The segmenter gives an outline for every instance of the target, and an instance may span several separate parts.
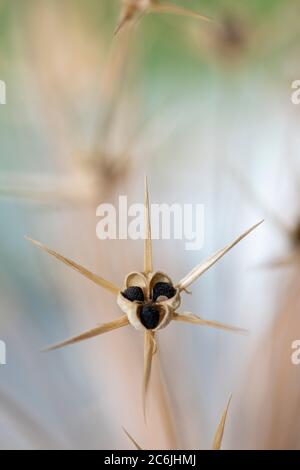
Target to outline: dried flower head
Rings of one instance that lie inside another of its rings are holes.
[[[160,3],[159,0],[122,0],[123,5],[119,22],[115,30],[115,34],[119,32],[125,25],[133,21],[138,21],[144,14],[151,13],[168,13],[183,16],[187,16],[207,21],[212,21],[209,17],[205,16],[193,11],[186,8],[177,6],[167,2]]]
[[[176,284],[166,273],[153,271],[150,213],[150,208],[147,181],[145,177],[145,197],[144,201],[145,213],[144,267],[143,272],[133,272],[127,275],[122,288],[117,287],[108,281],[34,240],[27,238],[32,242],[51,255],[76,270],[81,274],[112,293],[124,315],[117,319],[79,335],[50,347],[48,350],[53,350],[82,341],[131,324],[136,329],[144,332],[144,375],[143,390],[144,410],[145,412],[145,401],[151,372],[152,358],[156,351],[156,345],[155,336],[157,331],[166,327],[172,320],[176,321],[222,329],[242,333],[247,332],[239,328],[214,321],[205,320],[189,312],[178,313],[178,309],[181,303],[181,295],[203,274],[230,250],[262,223],[256,224],[224,248],[220,250],[204,262],[198,265]]]

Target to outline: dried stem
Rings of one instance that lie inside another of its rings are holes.
[[[256,228],[264,222],[260,220],[260,222],[256,224],[236,239],[230,244],[225,247],[225,248],[220,250],[206,261],[197,266],[178,283],[178,289],[183,290],[190,286],[194,282],[228,252],[247,236]]]
[[[143,410],[145,422],[146,422],[146,401],[149,384],[151,372],[153,356],[156,348],[154,333],[151,331],[145,331],[144,336],[144,369],[143,392]]]
[[[82,266],[69,259],[68,259],[56,252],[50,249],[41,243],[29,237],[24,237],[29,241],[49,254],[65,264],[78,272],[82,275],[98,285],[99,285],[112,293],[117,296],[120,290],[119,288],[114,285],[110,282],[91,272],[86,269]]]
[[[189,17],[206,21],[212,21],[212,18],[200,14],[189,9],[168,3],[161,3],[163,4],[155,3],[151,3],[150,7],[149,8],[150,11],[156,13],[168,13],[177,15],[181,16],[185,16]]]
[[[145,211],[145,218],[144,253],[144,272],[147,274],[153,272],[152,251],[151,228],[151,216],[149,198],[148,186],[147,182],[147,178],[145,175],[145,183],[144,181],[145,187],[144,201]]]
[[[56,344],[44,350],[46,351],[50,351],[54,350],[86,340],[100,335],[111,331],[128,325],[129,321],[126,314],[125,315],[111,322],[102,325],[65,341]]]
[[[232,395],[231,395],[228,401],[227,405],[219,423],[214,437],[212,448],[214,450],[221,450],[222,443],[224,432],[227,416],[232,397]]]
[[[175,314],[173,318],[176,322],[177,321],[205,326],[206,326],[218,329],[222,329],[228,331],[230,331],[242,334],[248,334],[248,331],[244,329],[214,321],[205,320],[189,312],[186,312],[182,314]]]

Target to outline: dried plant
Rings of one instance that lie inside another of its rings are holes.
[[[135,147],[141,137],[142,131],[138,133],[133,127],[132,134],[129,138],[131,122],[127,119],[128,127],[126,136],[116,149],[111,143],[112,135],[117,135],[116,122],[123,110],[124,104],[128,99],[127,93],[121,93],[129,60],[130,32],[114,40],[109,48],[104,46],[104,39],[99,32],[97,39],[89,33],[77,10],[64,5],[60,13],[53,5],[40,3],[30,8],[29,24],[23,22],[26,26],[22,38],[22,56],[33,62],[34,67],[28,69],[28,63],[24,64],[24,75],[28,74],[37,102],[41,101],[41,114],[38,118],[43,126],[49,148],[55,145],[52,157],[54,164],[59,167],[59,171],[49,173],[36,171],[27,172],[15,171],[0,171],[0,195],[47,204],[56,203],[95,204],[113,190],[120,181],[124,183],[129,176]],[[82,110],[81,102],[90,99],[91,93],[96,107],[90,109],[91,122],[81,116]],[[85,122],[79,128],[77,122]],[[86,139],[87,132],[90,136],[88,143]],[[134,100],[130,97],[130,107]],[[43,54],[47,48],[47,57]],[[102,71],[98,81],[99,70]]]
[[[288,224],[284,219],[281,214],[279,214],[268,205],[258,194],[244,175],[242,171],[231,167],[231,173],[241,187],[246,195],[253,204],[263,210],[271,222],[287,240],[289,245],[289,249],[288,253],[268,261],[263,265],[272,268],[277,268],[300,265],[300,217],[296,214],[294,217],[294,223]],[[299,183],[296,173],[295,183],[295,189],[299,192]]]
[[[213,441],[212,448],[214,450],[221,450],[222,443],[224,434],[225,426],[229,408],[231,401],[232,397],[231,395],[228,401],[228,402],[217,427]]]
[[[177,6],[170,3],[164,2],[161,3],[159,0],[122,0],[123,5],[119,22],[115,30],[115,34],[119,32],[125,25],[133,21],[137,21],[144,15],[148,13],[166,13],[178,15],[182,16],[186,16],[207,21],[212,21],[209,17],[205,16],[193,11],[186,8]]]
[[[150,208],[147,181],[145,177],[145,197],[144,201],[145,211],[144,272],[133,272],[126,276],[125,281],[121,289],[110,282],[97,275],[92,273],[83,267],[30,238],[27,239],[60,261],[71,267],[115,296],[118,304],[124,314],[114,321],[104,324],[77,336],[49,347],[47,350],[53,350],[82,341],[131,324],[136,329],[144,332],[144,370],[143,393],[143,403],[144,415],[146,408],[146,397],[150,378],[153,354],[157,351],[155,337],[157,331],[167,326],[172,320],[176,321],[205,326],[246,334],[246,330],[214,321],[206,320],[188,312],[178,313],[177,310],[181,303],[181,294],[203,274],[236,245],[262,223],[262,221],[252,227],[224,248],[220,250],[206,261],[198,265],[175,285],[167,274],[153,271],[150,212]]]
[[[122,428],[124,432],[128,438],[132,443],[136,449],[137,450],[143,450],[142,448],[137,442],[129,433],[124,427]]]
[[[230,74],[233,66],[235,70],[242,70],[241,66],[244,66],[248,61],[249,65],[253,59],[259,60],[263,60],[272,56],[280,49],[286,51],[287,59],[291,50],[298,48],[297,33],[297,23],[294,18],[298,16],[299,5],[291,4],[291,9],[288,13],[283,2],[273,7],[271,3],[268,13],[262,17],[259,12],[255,12],[252,8],[238,2],[233,2],[234,5],[223,3],[225,4],[218,8],[214,16],[215,21],[211,24],[209,28],[183,27],[185,37],[189,38],[193,46],[200,51],[202,58],[204,54],[206,59],[226,68]],[[281,27],[284,21],[289,24],[289,31],[283,31]],[[278,35],[274,35],[272,31],[280,29],[282,34]]]
[[[236,63],[240,66],[240,59],[244,57],[252,44],[252,30],[245,23],[243,18],[232,13],[232,12],[228,12],[220,17],[219,20],[213,23],[210,28],[185,28],[187,31],[187,36],[190,40],[193,46],[201,52],[201,56],[205,55],[208,60],[214,60],[223,65],[229,63],[231,67]]]
[[[212,446],[212,450],[221,450],[222,443],[225,429],[226,421],[230,404],[231,402],[232,396],[230,396],[225,409],[219,422],[213,439]],[[143,450],[142,448],[137,442],[129,433],[123,426],[123,429],[124,432],[136,449],[137,450]]]

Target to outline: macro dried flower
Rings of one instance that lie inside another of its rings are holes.
[[[144,14],[151,13],[168,13],[183,16],[187,16],[207,21],[212,21],[209,17],[205,16],[186,8],[177,6],[170,3],[163,2],[161,4],[159,0],[122,0],[122,7],[120,19],[118,24],[115,30],[115,34],[119,32],[126,24],[135,20],[139,20]]]
[[[166,273],[153,271],[150,208],[147,180],[145,177],[145,193],[144,197],[145,217],[144,266],[144,272],[132,272],[126,276],[122,289],[45,246],[39,242],[27,237],[27,239],[57,259],[61,261],[92,281],[109,291],[114,295],[123,315],[117,319],[52,346],[46,350],[53,350],[82,341],[131,324],[136,329],[144,332],[144,369],[143,396],[144,414],[145,412],[145,402],[150,378],[153,354],[157,351],[155,337],[157,331],[166,327],[172,320],[242,333],[247,333],[243,329],[217,322],[203,319],[189,312],[178,313],[178,309],[181,303],[181,294],[203,274],[236,245],[262,223],[262,221],[254,225],[231,243],[197,266],[176,284],[171,279]]]

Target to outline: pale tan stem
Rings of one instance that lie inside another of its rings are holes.
[[[212,18],[210,18],[206,16],[193,11],[186,8],[177,6],[169,3],[163,3],[161,4],[152,2],[149,8],[150,13],[151,12],[158,13],[164,13],[173,14],[181,16],[185,16],[189,17],[206,21],[212,21]]]
[[[144,186],[145,184],[144,195],[145,220],[144,248],[144,272],[147,274],[153,272],[152,251],[151,227],[151,218],[149,198],[148,185],[147,181],[147,177],[145,175],[145,179]]]
[[[125,3],[125,4],[121,13],[121,17],[117,26],[115,29],[114,33],[115,35],[119,33],[127,24],[134,22],[138,22],[147,11],[147,8],[138,8],[134,5],[131,5],[130,2],[129,3]]]
[[[231,243],[224,248],[220,250],[211,257],[206,261],[198,265],[179,282],[177,286],[180,291],[184,290],[194,282],[220,259],[228,252],[247,236],[256,228],[264,222],[260,220],[260,222],[256,224],[249,229],[241,235]]]
[[[218,426],[214,437],[212,446],[212,450],[221,450],[222,443],[226,422],[227,416],[232,397],[232,394],[229,399]]]
[[[58,343],[45,349],[44,351],[52,351],[70,345],[92,338],[103,334],[123,327],[128,325],[129,321],[126,314],[125,315],[111,322],[107,323],[76,336],[69,339],[60,343]]]
[[[158,374],[157,373],[158,378],[157,403],[159,406],[161,418],[162,425],[167,439],[169,449],[177,449],[178,445],[176,427],[174,426],[174,422],[173,415],[171,411],[171,407],[170,398],[168,391],[163,369],[160,358],[158,353],[156,356],[156,361],[155,363],[157,368]]]
[[[144,368],[143,391],[143,410],[145,422],[146,422],[146,401],[147,395],[150,379],[152,365],[152,361],[155,350],[155,346],[154,333],[151,331],[145,331],[144,336]]]
[[[237,327],[225,324],[215,321],[205,320],[189,312],[185,312],[182,314],[174,314],[174,315],[173,319],[176,321],[193,324],[211,327],[213,328],[220,329],[228,331],[230,331],[242,334],[248,334],[248,331]]]
[[[69,259],[68,259],[39,242],[29,237],[24,237],[29,241],[40,248],[44,251],[78,272],[82,275],[98,285],[112,293],[117,296],[120,290],[119,288],[114,285],[110,282],[91,272],[86,269],[82,266]]]
[[[124,432],[129,439],[132,443],[136,449],[137,450],[143,450],[135,440],[124,427],[122,428]]]

